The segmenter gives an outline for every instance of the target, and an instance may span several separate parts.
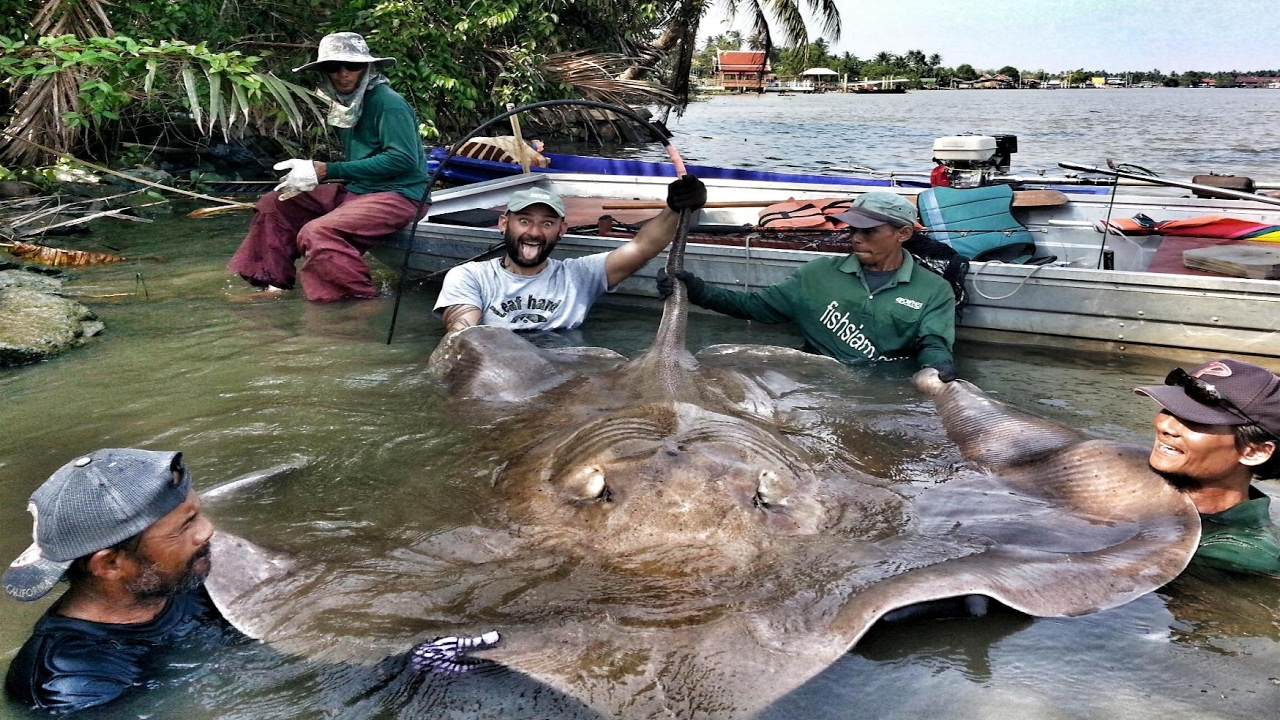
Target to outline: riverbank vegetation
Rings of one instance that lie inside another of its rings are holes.
[[[246,171],[262,170],[261,158],[289,156],[325,157],[332,144],[319,119],[323,112],[306,79],[289,71],[312,59],[318,38],[341,29],[361,32],[378,55],[398,58],[388,76],[419,113],[421,135],[428,141],[455,138],[508,105],[558,98],[583,98],[623,104],[679,104],[688,92],[688,71],[700,21],[710,4],[705,0],[476,0],[463,4],[369,0],[45,0],[37,3],[0,0],[0,166],[28,167],[69,156],[108,160],[118,166],[143,162],[189,168],[202,175],[240,163]],[[799,0],[762,5],[732,0],[753,21],[766,48],[772,46],[772,32],[793,45],[809,40]],[[802,0],[828,36],[839,36],[839,14],[828,1]]]

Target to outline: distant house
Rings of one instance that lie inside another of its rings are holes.
[[[1204,77],[1195,87],[1204,87],[1213,88],[1217,87],[1217,82],[1215,78],[1209,77]]]
[[[1259,88],[1271,88],[1280,87],[1280,77],[1239,76],[1235,78],[1236,87]]]
[[[959,89],[1004,89],[1016,87],[1016,82],[1011,78],[1002,74],[993,75],[983,74],[976,79],[968,81],[955,81],[953,86]]]
[[[757,51],[717,51],[714,70],[718,84],[726,89],[742,92],[750,91],[764,92],[768,80],[772,79],[769,62],[765,53]]]

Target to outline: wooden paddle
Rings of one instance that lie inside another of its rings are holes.
[[[1071,199],[1062,191],[1047,190],[1026,190],[1014,191],[1012,207],[1055,207],[1067,204]],[[639,209],[660,209],[667,206],[664,201],[635,200],[618,200],[603,204],[601,209],[612,210]],[[734,201],[726,201],[708,202],[702,207],[709,208],[763,207],[790,200],[790,198],[784,200]],[[913,195],[905,195],[913,204],[917,198]]]

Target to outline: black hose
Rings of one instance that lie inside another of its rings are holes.
[[[420,200],[414,215],[396,289],[394,306],[386,343],[391,344],[397,320],[411,253],[419,224],[427,219],[425,208],[429,207],[431,189],[444,168],[455,155],[457,149],[493,125],[520,113],[543,108],[565,106],[582,106],[609,110],[630,118],[649,130],[654,139],[670,149],[670,143],[666,133],[631,109],[603,102],[584,100],[550,100],[520,106],[487,120],[450,147],[445,157],[429,177],[423,196]],[[687,230],[687,219],[682,224]]]

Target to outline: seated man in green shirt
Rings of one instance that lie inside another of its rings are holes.
[[[1257,365],[1221,358],[1205,364],[1189,374],[1178,367],[1165,378],[1165,385],[1136,388],[1134,392],[1152,397],[1164,408],[1154,419],[1155,439],[1149,462],[1153,470],[1190,497],[1201,514],[1202,537],[1193,562],[1232,571],[1280,577],[1280,538],[1269,514],[1270,498],[1251,483],[1255,479],[1276,479],[1280,473],[1280,377]]]
[[[680,272],[692,303],[727,315],[769,323],[794,322],[806,340],[806,348],[851,365],[912,357],[923,367],[935,367],[944,381],[955,379],[952,349],[954,343],[956,306],[954,292],[946,280],[919,265],[902,246],[911,238],[919,215],[914,205],[902,196],[887,192],[868,192],[857,198],[849,211],[831,217],[848,224],[853,251],[846,257],[822,257],[808,262],[782,282],[755,292],[740,292],[711,287],[690,272]],[[660,276],[658,289],[661,296],[669,295],[669,280]]]
[[[279,292],[293,288],[297,279],[307,300],[324,301],[377,297],[378,293],[362,255],[415,218],[428,178],[415,113],[409,104],[391,88],[380,69],[395,62],[394,58],[373,56],[363,38],[354,32],[339,32],[321,39],[316,61],[297,67],[294,72],[313,70],[320,74],[319,93],[329,102],[328,124],[334,127],[343,147],[343,160],[329,163],[306,159],[288,159],[274,166],[289,171],[275,190],[259,199],[247,236],[229,263],[229,269],[262,291]],[[303,259],[301,270],[295,270],[295,261]]]

